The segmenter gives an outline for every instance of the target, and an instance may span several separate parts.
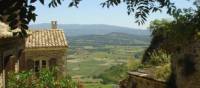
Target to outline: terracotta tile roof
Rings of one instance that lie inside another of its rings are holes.
[[[60,47],[66,47],[68,46],[67,41],[65,37],[65,35],[63,30],[36,30],[38,31],[33,31],[31,35],[28,38],[27,36],[26,43],[26,48],[45,48]]]

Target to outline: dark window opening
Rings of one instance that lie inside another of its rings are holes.
[[[34,70],[35,72],[39,72],[40,65],[39,61],[35,61],[34,64]]]
[[[47,61],[46,60],[42,60],[42,68],[47,68]]]
[[[41,69],[48,68],[48,62],[45,60],[37,60],[35,61],[34,62],[34,70],[35,72],[39,72]]]

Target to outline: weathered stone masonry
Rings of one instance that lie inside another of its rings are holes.
[[[67,49],[63,48],[50,48],[46,49],[42,48],[37,48],[39,49],[26,49],[26,55],[25,55],[27,62],[26,60],[27,64],[27,69],[30,70],[30,69],[34,70],[34,61],[40,60],[44,60],[47,61],[47,64],[45,68],[56,68],[58,72],[56,73],[60,73],[57,75],[65,75],[66,73],[66,66],[65,61],[66,63],[66,56],[65,58],[67,51]]]
[[[184,44],[186,45],[179,47],[181,48],[178,53],[177,51],[176,53],[173,57],[172,62],[172,70],[173,74],[175,74],[174,78],[176,83],[175,83],[177,88],[200,88],[200,40],[198,39],[195,40],[188,40],[188,44]]]
[[[66,38],[63,30],[56,29],[57,27],[57,23],[56,21],[52,21],[52,29],[48,30],[33,30],[31,35],[27,38],[26,37],[26,42],[25,46],[26,46],[25,52],[26,64],[27,70],[32,70],[36,72],[37,72],[44,68],[46,69],[50,69],[55,68],[58,74],[58,78],[65,75],[66,73],[66,59],[67,61],[66,55],[68,46]]]
[[[149,75],[147,74],[136,72],[129,72],[129,74],[128,78],[120,82],[120,88],[166,88],[166,82],[162,80],[158,80],[147,76]]]
[[[24,64],[21,64],[25,62],[24,57],[24,53],[25,43],[25,39],[17,37],[11,37],[7,38],[0,38],[0,88],[5,88],[6,81],[6,77],[8,72],[17,72],[24,69],[25,68]]]

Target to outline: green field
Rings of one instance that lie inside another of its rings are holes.
[[[122,46],[110,45],[107,45],[103,46],[74,46],[69,49],[70,56],[69,54],[67,63],[68,73],[76,80],[78,79],[85,84],[85,88],[113,88],[113,83],[118,84],[116,83],[121,80],[118,79],[123,79],[124,75],[126,73],[128,66],[126,69],[126,65],[130,58],[131,59],[139,61],[146,47],[142,46]],[[119,73],[115,75],[114,73],[118,71],[118,69],[123,69],[123,72],[119,72]],[[107,80],[105,84],[102,84],[104,80]],[[122,65],[123,63],[123,68],[122,66],[120,67],[119,65]],[[115,70],[111,68],[113,67],[116,69]],[[122,74],[123,74],[123,76],[119,76]],[[113,76],[113,77],[110,76],[114,75]],[[115,78],[116,75],[116,80]],[[105,78],[100,78],[103,77]],[[108,81],[107,79],[108,76]],[[125,63],[125,67],[124,65]]]
[[[118,84],[120,80],[123,80],[127,75],[127,71],[136,69],[141,66],[140,61],[145,50],[149,43],[151,38],[149,36],[145,36],[135,35],[123,33],[108,33],[110,34],[100,35],[92,35],[78,36],[70,37],[69,40],[69,44],[70,46],[68,54],[68,59],[67,64],[68,72],[73,78],[75,80],[81,81],[85,86],[85,88],[113,88],[114,84]]]

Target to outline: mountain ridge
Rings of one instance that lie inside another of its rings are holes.
[[[90,35],[74,36],[68,37],[70,45],[74,45],[78,46],[87,45],[97,46],[101,45],[99,46],[106,45],[149,45],[151,38],[150,36],[146,35],[147,36],[141,35],[137,35],[122,33],[116,32],[112,32],[112,33],[101,35]]]
[[[66,35],[70,36],[74,36],[89,35],[93,34],[98,35],[102,35],[114,32],[125,33],[137,35],[149,35],[151,34],[150,30],[145,30],[133,28],[125,27],[117,26],[113,25],[101,24],[58,24],[58,28],[63,29]],[[50,29],[51,26],[50,23],[43,23],[41,24],[37,24],[29,25],[30,29]]]

